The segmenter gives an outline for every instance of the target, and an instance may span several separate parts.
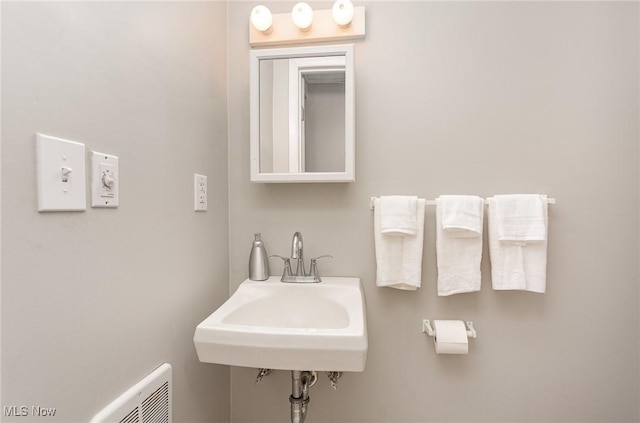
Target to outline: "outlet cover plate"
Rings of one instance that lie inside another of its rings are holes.
[[[196,174],[194,174],[194,211],[207,211],[208,202],[208,198],[207,176]]]

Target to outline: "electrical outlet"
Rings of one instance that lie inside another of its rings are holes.
[[[194,211],[207,211],[208,199],[207,176],[196,174],[194,174]]]

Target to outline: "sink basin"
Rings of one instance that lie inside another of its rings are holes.
[[[265,281],[244,281],[227,301],[196,327],[194,340],[199,360],[205,362],[248,367],[290,370],[347,371],[364,371],[368,345],[364,296],[359,278],[336,277],[323,277],[321,283],[281,283],[279,277],[272,277]]]

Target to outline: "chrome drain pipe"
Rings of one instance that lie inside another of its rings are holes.
[[[289,399],[291,406],[291,423],[304,423],[306,417],[308,404],[310,400],[309,395],[309,388],[315,384],[317,380],[317,372],[305,371],[298,371],[294,370],[292,373],[292,393]]]

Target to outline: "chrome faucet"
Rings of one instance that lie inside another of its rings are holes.
[[[294,276],[306,276],[304,265],[303,250],[303,238],[301,232],[295,232],[292,239],[291,258],[292,259],[296,260],[296,268]]]
[[[292,283],[314,283],[321,282],[318,272],[317,260],[324,258],[334,258],[330,255],[324,255],[317,257],[311,259],[310,273],[306,273],[305,269],[304,258],[303,237],[301,232],[295,232],[292,239],[291,256],[290,258],[279,256],[281,255],[273,255],[269,258],[279,258],[283,260],[284,266],[281,282]],[[291,262],[291,260],[295,260],[295,273],[293,273]]]

